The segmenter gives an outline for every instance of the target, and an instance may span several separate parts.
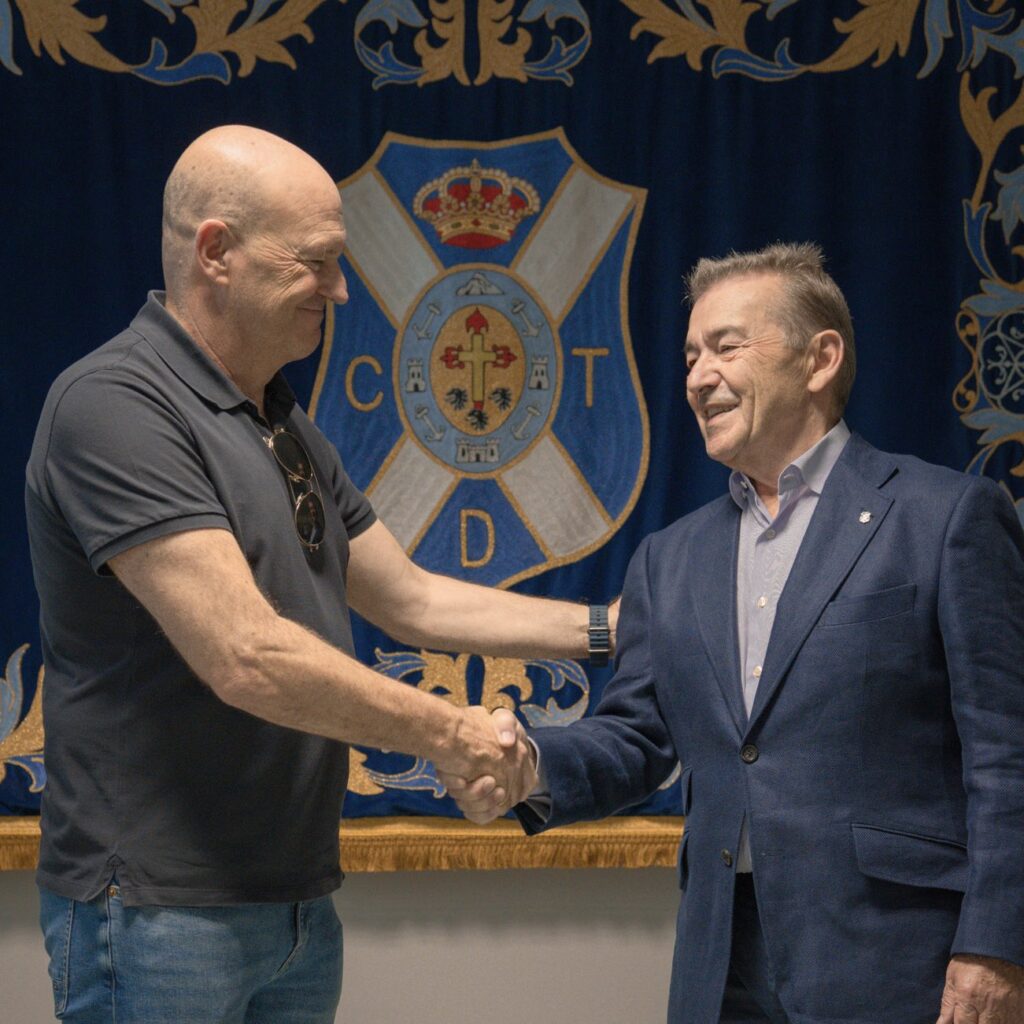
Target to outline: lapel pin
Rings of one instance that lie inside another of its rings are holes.
[[[861,510],[859,517],[859,522],[862,524],[866,524],[870,522],[872,518],[872,513],[867,510]]]

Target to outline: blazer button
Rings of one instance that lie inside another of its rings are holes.
[[[758,760],[759,752],[756,746],[752,744],[748,744],[743,746],[740,752],[741,759],[747,764],[752,764]]]
[[[723,849],[721,852],[721,857],[723,864],[727,867],[731,867],[733,862],[733,858],[731,852],[727,849]]]

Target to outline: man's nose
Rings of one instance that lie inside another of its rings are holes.
[[[346,278],[337,262],[332,262],[327,271],[327,278],[321,290],[324,296],[337,304],[346,304],[349,297]]]
[[[694,401],[701,391],[714,387],[719,382],[718,366],[717,361],[707,353],[702,353],[691,364],[688,370],[686,384],[688,392]]]

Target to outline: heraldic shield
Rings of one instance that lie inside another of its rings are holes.
[[[351,477],[404,548],[423,567],[488,585],[505,585],[581,558],[612,537],[635,503],[647,470],[649,427],[629,337],[627,295],[630,263],[646,192],[605,179],[580,160],[560,129],[533,136],[488,143],[427,141],[388,133],[367,166],[339,185],[349,237],[341,265],[349,280],[350,303],[328,312],[325,343],[310,410],[317,424],[338,448]]]

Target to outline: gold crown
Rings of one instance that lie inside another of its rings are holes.
[[[471,165],[451,168],[446,173],[423,186],[413,199],[413,211],[419,218],[432,222],[442,243],[472,249],[489,249],[509,241],[522,220],[540,211],[540,200],[536,189],[528,182],[495,168],[482,168],[474,158]]]

